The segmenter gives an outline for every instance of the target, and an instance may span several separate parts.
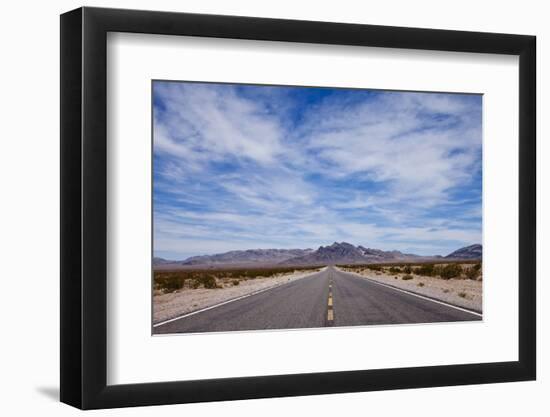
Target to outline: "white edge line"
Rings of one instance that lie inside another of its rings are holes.
[[[214,305],[210,306],[188,313],[178,316],[174,318],[163,321],[159,323],[153,324],[153,328],[155,328],[166,324],[175,321],[215,308],[255,295],[259,294],[264,292],[287,284],[294,281],[288,281],[276,285],[259,290],[228,300],[222,302]],[[318,272],[307,275],[301,278],[305,278]]]
[[[375,284],[379,285],[401,292],[423,299],[459,310],[465,312],[475,315],[479,317],[483,317],[483,315],[474,311],[454,305],[428,297],[420,295],[416,293],[379,282],[369,278],[352,272],[344,271],[339,270],[341,272],[351,274],[355,277],[365,279]]]

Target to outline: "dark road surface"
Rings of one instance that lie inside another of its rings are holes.
[[[220,331],[313,328],[329,326],[341,326],[469,321],[482,320],[478,315],[396,290],[336,269],[331,266],[322,271],[272,289],[154,327],[154,334],[207,332]]]

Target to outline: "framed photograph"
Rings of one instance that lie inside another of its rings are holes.
[[[535,37],[531,36],[226,16],[93,8],[81,8],[61,15],[61,401],[85,409],[534,380],[536,373]]]

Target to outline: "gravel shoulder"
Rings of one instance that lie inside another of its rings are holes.
[[[175,292],[164,294],[155,294],[153,297],[153,323],[156,324],[179,316],[188,313],[208,307],[242,296],[288,283],[303,278],[319,271],[319,269],[313,269],[311,270],[291,273],[268,277],[260,277],[255,279],[241,280],[237,286],[224,286],[223,288],[213,289],[197,288],[199,289],[183,289]]]
[[[403,274],[395,274],[377,273],[370,270],[358,272],[345,268],[337,268],[343,271],[354,274],[360,277],[365,278],[423,295],[464,308],[470,309],[482,313],[482,281],[478,281],[466,279],[449,279],[447,280],[439,278],[422,276],[411,274],[413,278],[409,280],[402,280]]]

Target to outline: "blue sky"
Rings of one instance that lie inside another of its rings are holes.
[[[446,254],[462,246],[481,242],[482,148],[482,95],[399,92],[325,88],[283,87],[155,81],[153,85],[154,197],[154,256],[181,260],[190,256],[253,248],[313,248],[339,241],[386,250],[394,249],[417,254]]]

